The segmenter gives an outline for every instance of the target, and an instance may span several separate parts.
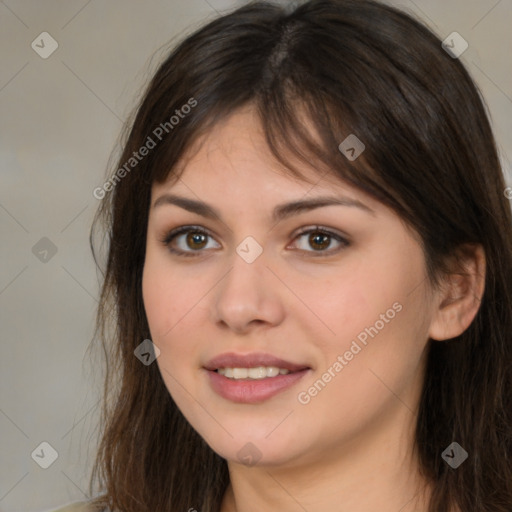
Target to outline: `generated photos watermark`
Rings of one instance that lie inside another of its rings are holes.
[[[131,157],[100,187],[96,187],[93,191],[93,196],[99,200],[103,199],[106,195],[106,193],[112,191],[118,183],[148,155],[165,137],[168,134],[180,123],[181,119],[184,119],[198,103],[192,96],[186,104],[182,105],[180,109],[175,109],[175,114],[170,117],[168,121],[163,122],[153,129],[152,134],[148,136],[144,144],[138,150],[133,152]]]
[[[146,366],[151,365],[160,355],[160,350],[150,339],[146,339],[136,347],[134,351],[134,355]]]
[[[339,144],[338,148],[341,153],[344,154],[347,159],[351,161],[355,161],[364,151],[366,147],[365,144],[354,134],[352,133],[347,137]]]
[[[454,469],[456,469],[467,459],[469,455],[463,447],[456,442],[452,442],[442,453],[441,456],[448,465]]]
[[[373,339],[391,320],[395,318],[396,314],[402,311],[403,307],[399,302],[395,302],[385,313],[380,314],[379,319],[371,326],[366,328],[357,335],[357,340],[352,340],[350,347],[343,355],[338,355],[336,361],[323,373],[321,377],[314,382],[314,384],[307,389],[298,393],[297,398],[300,404],[306,405],[325,388],[328,383],[332,381],[354,358],[358,354],[367,346],[369,336]]]
[[[48,469],[57,459],[59,455],[57,451],[49,442],[43,441],[32,451],[31,456],[34,461],[43,469]]]
[[[251,442],[247,442],[237,453],[237,457],[239,462],[247,466],[253,466],[257,464],[260,460],[262,458],[262,454],[260,450]]]

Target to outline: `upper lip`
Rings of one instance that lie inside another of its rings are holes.
[[[248,368],[264,366],[271,366],[289,370],[290,372],[294,372],[309,368],[307,365],[294,363],[281,359],[269,354],[263,353],[252,353],[244,355],[233,353],[226,353],[216,356],[205,364],[204,368],[211,371],[214,371],[220,368]]]

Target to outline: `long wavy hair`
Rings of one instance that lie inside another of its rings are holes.
[[[445,51],[439,38],[418,20],[396,8],[371,0],[314,0],[287,7],[256,1],[207,23],[174,47],[152,78],[123,139],[122,154],[101,193],[103,197],[91,230],[91,244],[96,263],[100,265],[94,237],[99,228],[107,244],[96,336],[107,357],[99,447],[90,484],[96,506],[124,512],[184,511],[218,512],[229,481],[227,463],[210,448],[185,419],[168,392],[156,364],[145,366],[134,355],[134,348],[150,336],[141,289],[151,186],[179,173],[177,163],[194,142],[226,116],[249,104],[257,108],[269,148],[291,175],[301,175],[287,156],[320,165],[333,175],[367,193],[394,210],[421,238],[430,283],[436,287],[445,273],[454,271],[448,261],[457,259],[466,244],[481,244],[486,254],[485,290],[476,318],[461,336],[442,342],[430,340],[426,374],[414,437],[422,474],[433,484],[429,512],[449,512],[458,507],[465,512],[511,512],[512,506],[512,219],[503,174],[483,98],[461,61]],[[456,471],[447,465],[440,454],[456,440],[470,456]],[[366,150],[352,162],[337,147],[351,133],[364,142]],[[304,114],[317,133],[304,128]],[[154,145],[142,158],[140,148],[148,146]]]

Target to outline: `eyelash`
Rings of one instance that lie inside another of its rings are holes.
[[[190,233],[201,234],[213,238],[210,232],[199,226],[182,226],[167,232],[161,241],[168,249],[172,253],[180,256],[189,257],[197,257],[203,252],[202,248],[196,251],[184,251],[170,247],[171,242],[180,235]],[[307,228],[297,233],[293,239],[294,241],[302,236],[313,233],[318,233],[329,237],[339,242],[342,246],[337,249],[328,251],[326,250],[310,251],[298,249],[304,253],[312,253],[313,257],[326,257],[338,252],[350,245],[349,241],[335,232],[321,226],[316,226],[313,228]]]

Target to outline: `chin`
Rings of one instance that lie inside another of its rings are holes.
[[[304,455],[304,447],[306,443],[298,436],[284,431],[270,434],[268,429],[253,429],[245,431],[240,429],[236,430],[233,438],[227,434],[219,438],[202,436],[216,453],[227,461],[248,466],[267,466],[271,467],[289,465]]]

